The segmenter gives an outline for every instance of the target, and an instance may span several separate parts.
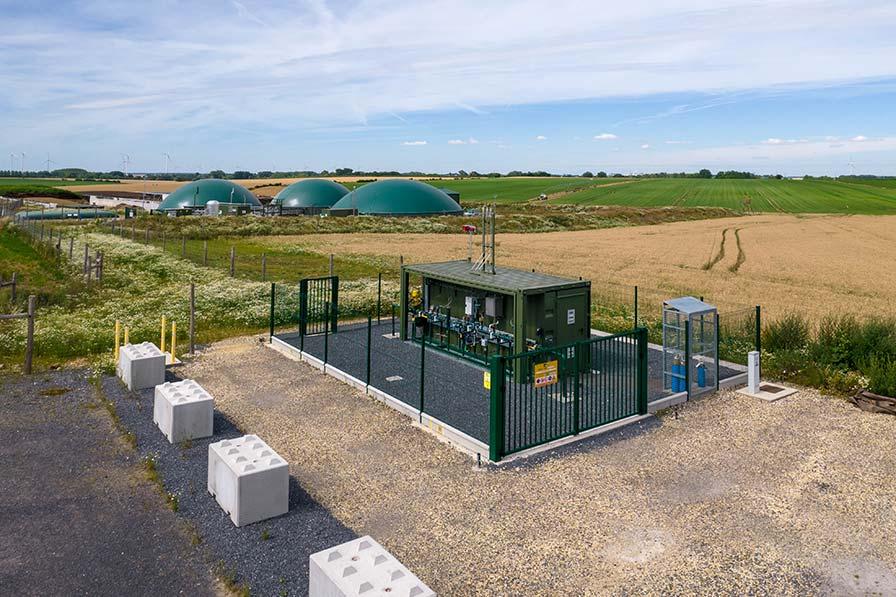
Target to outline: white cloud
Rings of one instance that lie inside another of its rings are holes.
[[[610,133],[600,133],[602,134],[595,135],[594,138],[596,140],[613,140],[618,139],[617,135]]]
[[[681,145],[688,144],[692,143],[690,141],[676,140],[667,140],[666,139],[665,144],[670,145]]]
[[[478,144],[479,142],[476,138],[472,137],[471,136],[468,140],[468,143],[472,145],[473,144]]]
[[[416,140],[412,141],[404,141],[401,145],[408,146],[422,146],[427,145],[427,141],[425,140]]]
[[[547,137],[543,135],[539,135],[534,138],[539,141],[543,141],[547,139]]]
[[[785,145],[803,143],[807,143],[810,141],[807,139],[790,139],[772,138],[768,138],[760,143],[767,145]]]
[[[651,146],[648,144],[643,144],[639,147],[643,150],[650,149]]]
[[[448,144],[453,145],[465,145],[466,141],[459,139],[453,139],[448,141]]]
[[[868,140],[868,137],[867,137],[863,135],[858,135],[851,138],[850,141],[855,142],[864,142]]]

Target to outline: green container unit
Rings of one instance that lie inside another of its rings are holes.
[[[432,345],[484,363],[494,354],[511,355],[535,349],[567,345],[590,337],[590,281],[572,279],[505,267],[495,267],[495,273],[475,271],[469,260],[403,266],[401,276],[401,338],[406,339],[425,332]],[[411,288],[411,275],[420,279],[420,287]],[[423,323],[425,317],[425,326],[410,325],[415,321]]]

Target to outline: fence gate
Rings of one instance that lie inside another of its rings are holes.
[[[301,336],[336,332],[338,323],[338,276],[329,276],[325,277],[301,279],[300,284],[299,331]]]

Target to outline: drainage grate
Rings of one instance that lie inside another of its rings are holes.
[[[770,384],[762,384],[759,389],[766,392],[772,393],[776,393],[786,390],[783,387]]]

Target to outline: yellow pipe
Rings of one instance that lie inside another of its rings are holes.
[[[120,328],[120,321],[116,319],[114,329],[114,349],[113,354],[115,363],[118,363],[119,357],[119,352]]]
[[[171,330],[170,345],[171,349],[170,354],[170,362],[171,364],[175,363],[176,357],[175,355],[176,351],[176,322],[172,321],[171,326]]]
[[[125,326],[124,329],[124,337],[123,344],[127,346],[130,342],[129,341],[129,327]]]
[[[161,352],[165,353],[166,341],[166,319],[164,314],[161,319],[161,335],[160,348]]]

